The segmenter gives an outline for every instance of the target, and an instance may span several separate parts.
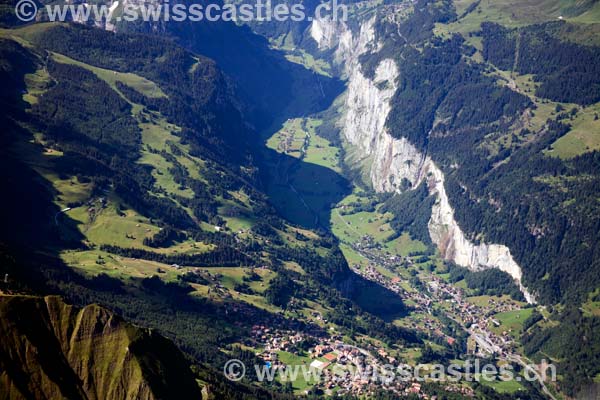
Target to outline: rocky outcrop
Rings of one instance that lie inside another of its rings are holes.
[[[343,21],[332,21],[328,19],[314,19],[311,24],[309,31],[311,36],[317,43],[319,50],[329,50],[334,49],[333,61],[337,64],[353,65],[357,65],[359,56],[371,51],[377,51],[378,47],[375,36],[375,15],[361,24],[357,32],[353,33]],[[352,73],[352,69],[347,67],[341,72],[346,77]]]
[[[0,303],[0,397],[4,399],[60,398],[79,399],[117,399],[202,398],[201,392],[186,361],[174,344],[152,331],[136,327],[126,322],[108,310],[96,305],[87,306],[81,309],[66,304],[58,297],[11,296],[1,295]]]
[[[445,259],[450,260],[459,265],[475,270],[479,270],[487,268],[497,268],[509,274],[517,283],[528,303],[534,303],[535,299],[522,284],[522,270],[514,260],[507,246],[496,244],[483,244],[476,245],[468,240],[454,218],[454,211],[451,206],[444,185],[444,176],[441,170],[427,157],[423,167],[424,171],[419,174],[425,174],[431,194],[437,194],[437,199],[432,208],[432,213],[428,225],[429,232],[432,242],[436,244],[442,255]]]
[[[310,33],[321,50],[335,48],[335,62],[344,62],[348,83],[345,102],[345,113],[341,121],[341,129],[345,139],[358,148],[362,158],[370,162],[370,177],[372,185],[377,192],[400,192],[403,180],[408,180],[415,188],[425,180],[431,194],[437,196],[428,225],[430,236],[444,258],[462,266],[475,270],[497,268],[511,275],[517,282],[528,302],[535,302],[534,298],[521,283],[522,271],[513,258],[508,247],[496,244],[474,244],[468,240],[456,221],[444,185],[444,175],[431,158],[422,153],[405,138],[393,138],[386,129],[386,120],[391,108],[390,101],[397,88],[398,68],[393,60],[387,58],[379,63],[372,80],[364,76],[358,61],[360,55],[381,47],[375,42],[374,17],[361,24],[358,33],[354,34],[342,22],[314,21]]]

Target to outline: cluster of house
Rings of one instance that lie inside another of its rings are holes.
[[[377,270],[371,262],[363,269],[353,268],[354,272],[369,280],[377,283],[389,289],[400,296],[406,302],[410,302],[415,312],[425,317],[419,319],[419,323],[415,323],[411,328],[430,334],[437,336],[444,336],[443,330],[443,326],[437,319],[426,317],[431,314],[431,309],[433,301],[431,297],[420,291],[408,291],[401,286],[404,280],[399,277],[390,278],[384,275]]]
[[[282,365],[278,359],[278,352],[283,351],[293,351],[295,345],[303,341],[307,336],[301,332],[297,331],[292,331],[281,329],[270,328],[264,325],[253,325],[251,332],[251,336],[254,341],[262,348],[262,351],[258,355],[264,362],[270,362],[272,366]]]
[[[507,355],[514,346],[514,342],[508,330],[498,335],[488,328],[493,325],[500,326],[499,322],[493,318],[493,314],[519,309],[519,305],[507,298],[490,298],[486,306],[478,306],[468,301],[465,297],[462,289],[432,274],[427,277],[428,281],[424,286],[426,290],[409,291],[401,286],[406,283],[400,276],[391,278],[381,273],[375,266],[382,267],[393,271],[399,264],[411,264],[410,259],[387,255],[382,253],[372,237],[366,235],[361,241],[353,246],[355,250],[369,260],[369,264],[364,268],[353,267],[354,272],[395,292],[406,302],[410,302],[414,306],[415,315],[419,314],[419,321],[414,321],[413,328],[435,336],[443,336],[450,345],[455,339],[444,334],[444,327],[438,319],[432,317],[432,304],[445,304],[446,315],[465,326],[478,326],[481,334],[477,338],[481,343],[483,338],[489,345],[483,352],[498,348],[501,355]]]
[[[367,343],[361,348],[344,343],[339,335],[332,334],[315,325],[307,324],[293,325],[285,324],[275,321],[263,321],[251,328],[251,337],[246,345],[260,350],[256,355],[272,368],[285,370],[289,367],[280,358],[281,352],[295,354],[306,365],[321,372],[319,382],[314,385],[329,395],[350,394],[356,396],[366,396],[376,390],[386,389],[401,396],[414,395],[420,398],[428,399],[419,382],[403,380],[383,382],[365,374],[351,372],[383,367],[383,364],[399,365],[397,360],[384,349]],[[464,326],[481,326],[478,338],[495,343],[504,350],[509,339],[497,336],[487,329],[487,323],[493,320],[492,315],[499,311],[507,311],[518,306],[508,300],[491,298],[489,306],[480,307],[468,302],[462,290],[432,274],[428,276],[423,290],[407,290],[405,279],[398,277],[390,277],[381,273],[379,268],[375,268],[376,263],[383,263],[393,269],[401,263],[408,262],[400,257],[382,254],[370,241],[366,240],[356,249],[368,256],[370,263],[366,268],[354,268],[355,272],[395,292],[405,300],[409,300],[419,317],[414,328],[423,330],[432,335],[444,337],[451,346],[455,340],[444,333],[445,328],[433,314],[432,305],[443,303],[447,315]],[[450,385],[446,390],[460,393],[466,397],[474,396],[472,390],[468,387]],[[321,314],[314,312],[313,319],[322,320]],[[214,282],[218,280],[208,275],[209,279]],[[221,289],[217,283],[215,290]],[[351,373],[339,373],[346,370]]]
[[[387,381],[375,372],[383,370],[383,363],[394,365],[399,365],[397,360],[389,355],[387,351],[381,348],[375,349],[378,358],[365,349],[344,343],[338,335],[328,336],[318,332],[310,333],[305,331],[275,328],[262,324],[253,326],[251,330],[253,343],[247,343],[261,349],[256,355],[272,368],[284,370],[289,367],[280,358],[280,352],[296,353],[302,351],[297,348],[306,340],[316,344],[306,350],[307,360],[303,361],[309,370],[319,370],[319,379],[314,382],[314,388],[318,388],[328,395],[338,395],[349,394],[355,396],[367,396],[384,387],[388,390],[399,395],[408,394],[416,395],[420,398],[430,399],[422,390],[419,383],[402,379]],[[453,388],[454,392],[459,389]]]

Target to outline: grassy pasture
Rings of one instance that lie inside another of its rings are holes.
[[[120,82],[129,86],[148,97],[153,98],[160,98],[167,97],[157,84],[141,76],[131,73],[124,73],[97,67],[78,61],[58,53],[52,52],[52,58],[57,62],[67,64],[75,65],[88,70],[92,72],[101,79],[108,83],[110,87],[118,93],[120,93],[116,86],[116,82]]]
[[[572,126],[571,130],[552,144],[550,150],[546,151],[546,154],[559,157],[565,159],[571,158],[584,153],[596,150],[600,150],[600,103],[585,108],[577,114],[574,120],[570,122]]]
[[[85,251],[65,251],[61,253],[62,260],[73,268],[88,276],[95,276],[99,274],[104,273],[110,276],[121,279],[126,279],[130,277],[143,278],[159,275],[164,281],[173,281],[182,271],[168,265],[146,260],[128,258],[114,255],[98,250],[87,250]],[[159,269],[164,272],[159,273]]]
[[[493,316],[499,322],[501,326],[497,327],[493,324],[490,325],[492,330],[499,334],[506,330],[510,335],[516,338],[520,336],[523,327],[523,323],[532,313],[534,309],[532,308],[526,308],[524,309],[516,310],[499,313]]]
[[[496,392],[504,394],[513,394],[525,390],[525,389],[521,383],[515,379],[505,381],[501,380],[487,380],[480,376],[479,382],[484,385],[493,388]]]

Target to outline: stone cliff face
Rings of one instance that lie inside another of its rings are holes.
[[[0,303],[0,397],[7,399],[42,398],[99,399],[202,398],[201,392],[182,354],[170,341],[151,331],[130,325],[108,310],[96,305],[87,306],[81,309],[65,304],[59,297],[9,296],[1,295]]]
[[[454,217],[454,211],[451,206],[444,185],[444,176],[441,170],[427,156],[423,169],[425,173],[430,192],[437,195],[437,199],[432,208],[432,214],[428,224],[429,233],[432,240],[437,246],[444,258],[452,261],[459,265],[478,270],[489,268],[497,268],[509,274],[516,281],[528,303],[534,303],[535,299],[522,284],[522,272],[520,267],[514,260],[508,247],[503,245],[482,243],[478,245],[471,243],[465,236]]]
[[[428,226],[431,240],[438,248],[444,258],[462,266],[475,270],[497,268],[512,275],[529,303],[535,302],[534,298],[521,283],[522,271],[513,258],[508,247],[496,244],[472,244],[465,236],[455,219],[444,185],[444,175],[431,158],[422,153],[405,138],[396,139],[388,133],[385,123],[391,107],[390,100],[397,89],[396,80],[399,74],[398,66],[391,58],[381,61],[372,80],[363,75],[358,57],[381,47],[376,41],[374,17],[362,23],[355,35],[344,23],[314,20],[310,32],[321,50],[334,49],[334,62],[345,64],[345,71],[348,81],[345,103],[345,113],[340,122],[342,133],[347,141],[358,148],[363,158],[370,161],[370,177],[372,185],[377,192],[400,192],[401,182],[405,179],[411,182],[413,188],[426,180],[430,193],[437,197]]]
[[[327,50],[334,49],[334,63],[339,64],[345,63],[347,66],[342,72],[346,77],[353,72],[350,65],[357,65],[359,56],[370,51],[375,51],[379,48],[376,41],[374,28],[375,18],[374,16],[359,26],[358,32],[354,33],[350,30],[344,22],[336,21],[314,19],[309,29],[311,37],[316,41],[320,50]]]

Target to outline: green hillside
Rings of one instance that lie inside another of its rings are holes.
[[[100,303],[135,323],[155,329],[171,339],[197,364],[209,366],[204,372],[223,391],[242,398],[246,389],[229,387],[212,376],[231,355],[257,362],[254,353],[261,348],[248,346],[252,325],[275,323],[284,327],[310,324],[316,335],[346,334],[350,343],[378,339],[394,342],[399,350],[405,343],[421,344],[421,339],[410,330],[392,325],[391,320],[406,312],[400,297],[350,271],[333,237],[280,218],[265,192],[252,159],[252,130],[243,120],[234,89],[212,61],[181,48],[171,40],[137,34],[119,35],[76,25],[40,24],[1,32],[2,78],[8,90],[2,94],[7,134],[2,136],[2,162],[9,172],[1,182],[15,191],[3,207],[2,258],[12,261],[3,264],[1,272],[10,274],[10,291],[23,286],[35,291],[60,293],[76,304]],[[326,153],[309,166],[311,176],[325,170]],[[27,223],[33,232],[13,232],[11,226]],[[313,318],[315,308],[328,317],[326,324]],[[317,194],[310,203],[316,206],[324,204]],[[373,303],[365,291],[383,300]],[[83,40],[90,46],[77,46]]]

